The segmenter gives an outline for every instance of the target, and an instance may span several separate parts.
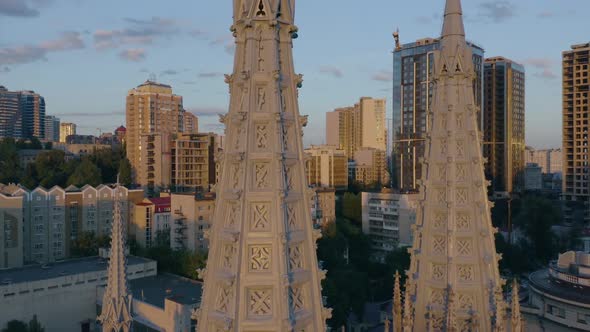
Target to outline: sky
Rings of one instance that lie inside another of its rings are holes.
[[[184,108],[198,115],[200,130],[223,133],[216,114],[227,112],[229,94],[222,75],[233,71],[233,40],[229,30],[232,23],[231,0],[0,0],[0,84],[11,90],[33,90],[45,97],[48,115],[56,115],[64,122],[76,122],[81,133],[94,134],[109,132],[124,123],[125,98],[128,91],[151,77],[173,86],[174,93],[184,96]],[[305,76],[300,95],[300,112],[311,116],[305,135],[305,144],[321,144],[325,142],[325,113],[339,107],[353,105],[362,96],[388,99],[388,118],[391,118],[393,30],[399,29],[402,43],[440,35],[444,0],[364,0],[298,0],[295,23],[299,28],[299,38],[294,41],[295,70]],[[526,139],[528,145],[538,148],[561,147],[561,53],[572,45],[589,42],[587,14],[590,10],[590,0],[463,0],[463,7],[467,38],[484,47],[487,57],[502,56],[524,64],[526,69]]]

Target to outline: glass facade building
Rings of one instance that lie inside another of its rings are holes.
[[[439,49],[439,39],[425,38],[412,43],[401,45],[393,51],[393,99],[391,168],[393,187],[405,192],[417,191],[417,182],[421,177],[422,166],[420,160],[424,153],[426,134],[429,130],[429,115],[433,89],[435,52]],[[483,98],[483,71],[484,49],[468,41],[473,53],[473,62],[476,73],[474,84],[475,101],[481,110]]]

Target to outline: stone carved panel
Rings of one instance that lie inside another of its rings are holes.
[[[227,210],[226,227],[230,228],[234,228],[238,222],[238,220],[240,212],[240,205],[237,203],[229,203],[227,206]]]
[[[271,265],[272,249],[271,245],[253,245],[249,247],[249,257],[250,255],[249,263],[249,267],[250,271],[258,272],[262,272],[270,270]]]
[[[290,150],[289,143],[290,131],[290,127],[286,125],[284,125],[283,128],[282,138],[284,151],[287,152]]]
[[[465,212],[459,212],[457,215],[456,222],[456,226],[458,230],[469,230],[471,227],[471,221],[469,213]]]
[[[244,127],[241,123],[237,125],[236,135],[234,138],[233,146],[235,150],[240,150],[241,146],[242,139],[244,132]]]
[[[257,189],[264,189],[268,188],[270,184],[269,181],[270,181],[269,176],[269,164],[267,163],[256,163],[255,166],[254,170],[255,187]]]
[[[305,297],[304,290],[302,286],[295,286],[290,288],[290,301],[294,312],[298,312],[304,310],[305,308]]]
[[[469,310],[473,307],[474,303],[474,300],[473,295],[464,293],[459,293],[458,295],[457,293],[458,304],[458,308],[462,310]]]
[[[444,279],[446,271],[446,266],[445,264],[441,264],[433,263],[431,267],[431,276],[432,280],[434,280],[439,281]]]
[[[437,235],[433,237],[433,242],[432,246],[434,253],[439,254],[446,254],[446,238],[443,236]]]
[[[445,292],[444,290],[440,289],[431,289],[430,294],[430,303],[433,305],[438,305],[442,306],[444,304]]]
[[[256,148],[260,150],[264,150],[268,148],[268,139],[267,124],[257,124],[256,127]]]
[[[462,140],[457,140],[456,143],[456,155],[459,157],[464,157],[465,153],[465,142]]]
[[[473,281],[475,277],[474,274],[474,267],[471,265],[458,265],[457,270],[457,274],[459,281]]]
[[[456,200],[457,204],[459,204],[463,205],[467,203],[468,199],[468,189],[466,188],[457,188],[456,191]]]
[[[462,129],[463,127],[463,113],[457,113],[456,116],[456,125],[457,129]]]
[[[272,290],[269,288],[265,289],[250,289],[247,291],[248,303],[248,313],[250,317],[254,318],[264,316],[271,316],[273,312],[272,299]]]
[[[226,269],[231,270],[234,268],[235,264],[236,252],[236,248],[234,244],[232,243],[225,243],[222,247],[222,267]]]
[[[446,157],[448,150],[448,143],[446,139],[441,139],[440,142],[440,150],[439,148],[440,154],[441,156]]]
[[[436,212],[434,216],[434,226],[436,229],[440,229],[444,228],[447,224],[447,213],[445,212]]]
[[[218,291],[216,300],[215,305],[215,310],[224,313],[229,313],[230,306],[233,300],[233,287],[230,285],[224,285],[220,283],[218,287]]]
[[[447,115],[445,114],[441,114],[439,115],[441,119],[440,122],[441,120],[441,125],[442,129],[445,129],[446,131],[447,125]]]
[[[294,170],[292,166],[286,166],[285,169],[286,184],[286,188],[289,192],[290,191],[294,189],[294,181],[293,176]]]
[[[456,164],[456,177],[457,181],[465,181],[467,176],[467,166],[464,164]]]
[[[264,111],[265,106],[266,102],[266,90],[263,88],[258,88],[258,94],[257,98],[258,98],[257,106],[257,110],[261,112]]]
[[[457,240],[457,251],[459,255],[465,256],[469,256],[472,254],[473,248],[473,244],[471,239],[469,238],[461,238]]]
[[[233,163],[231,166],[231,176],[232,182],[231,184],[233,189],[237,189],[239,187],[241,178],[241,167],[240,163]]]
[[[302,269],[304,268],[303,257],[303,249],[301,244],[295,244],[289,247],[289,261],[290,269],[291,271],[295,270]]]
[[[251,230],[261,232],[266,231],[270,231],[270,203],[254,203],[252,206],[252,211]]]
[[[297,229],[297,219],[295,206],[292,204],[287,204],[286,211],[287,209],[287,219],[289,227],[290,230],[294,230]]]
[[[432,314],[431,323],[431,327],[433,331],[443,331],[444,326],[445,324],[445,320],[442,314],[440,313],[434,313]]]
[[[438,175],[438,179],[441,181],[446,181],[447,177],[447,166],[444,164],[439,164],[437,165]]]
[[[447,202],[446,199],[446,188],[439,188],[441,189],[436,189],[436,196],[437,202],[441,204],[445,204]]]

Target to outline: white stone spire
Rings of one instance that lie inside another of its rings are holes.
[[[421,196],[414,232],[414,242],[411,251],[411,264],[408,273],[409,285],[405,291],[411,295],[413,312],[403,314],[412,316],[412,331],[463,331],[470,327],[478,331],[490,331],[505,324],[505,306],[500,291],[503,284],[498,271],[498,261],[501,255],[496,254],[494,239],[495,230],[492,226],[490,214],[491,204],[487,199],[487,184],[484,174],[484,159],[481,152],[481,138],[477,121],[477,108],[474,101],[472,53],[465,40],[460,0],[447,0],[446,4],[440,51],[435,54],[435,82],[430,129],[427,138],[420,192]]]
[[[118,183],[114,192],[115,197],[111,238],[111,244],[107,284],[103,298],[101,313],[97,320],[102,324],[102,332],[130,332],[133,321],[131,307],[132,301],[132,296],[129,291],[127,281],[127,263],[125,254],[126,242],[126,228],[122,217],[122,213],[119,184]]]
[[[200,309],[197,313],[199,331],[325,331],[325,322],[331,311],[323,308],[320,284],[326,273],[318,269],[315,241],[322,235],[318,230],[313,230],[309,207],[309,192],[306,184],[302,140],[302,127],[306,122],[306,117],[299,116],[297,88],[301,86],[302,76],[294,73],[292,53],[292,39],[296,37],[297,28],[293,25],[295,0],[234,0],[234,23],[232,27],[236,43],[234,73],[225,77],[231,93],[229,113],[220,117],[226,128],[226,147],[221,158],[221,176],[215,190],[217,194],[213,225],[209,234],[210,246],[207,268],[200,273],[204,280],[204,287]]]

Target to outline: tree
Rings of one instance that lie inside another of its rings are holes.
[[[532,250],[530,251],[541,264],[545,264],[559,252],[559,248],[556,235],[552,232],[552,227],[560,222],[560,212],[550,201],[544,198],[536,196],[527,196],[521,202],[519,212],[515,219],[515,224],[522,228],[528,239]]]
[[[64,186],[68,175],[64,172],[65,158],[65,152],[58,150],[51,150],[49,151],[40,153],[37,157],[34,164],[36,173],[39,181],[38,185],[40,185],[46,188],[50,188],[57,185]]]
[[[15,183],[19,182],[21,170],[19,163],[18,151],[15,144],[14,139],[3,139],[0,145],[0,183]]]
[[[21,321],[16,320],[12,320],[7,323],[6,327],[1,331],[4,332],[28,332],[28,329],[27,324]]]
[[[99,248],[104,247],[108,247],[110,244],[110,237],[106,236],[96,236],[94,232],[83,232],[74,240],[72,244],[71,255],[74,257],[85,257],[94,256],[98,255]]]
[[[127,158],[123,158],[120,163],[119,166],[119,180],[120,184],[124,186],[128,186],[132,184],[132,172],[131,165],[128,159]]]
[[[46,142],[44,148],[46,150],[52,150],[53,148],[53,142]]]
[[[29,323],[28,331],[31,332],[44,332],[45,330],[38,321],[36,315],[34,315],[32,319]]]
[[[96,164],[92,163],[89,158],[84,158],[80,164],[76,168],[74,172],[70,176],[67,181],[67,185],[74,185],[80,187],[88,184],[92,186],[97,186],[102,183],[101,171]]]
[[[346,192],[343,197],[343,216],[348,219],[349,219],[359,224],[363,223],[362,222],[362,211],[361,194],[355,194]]]

